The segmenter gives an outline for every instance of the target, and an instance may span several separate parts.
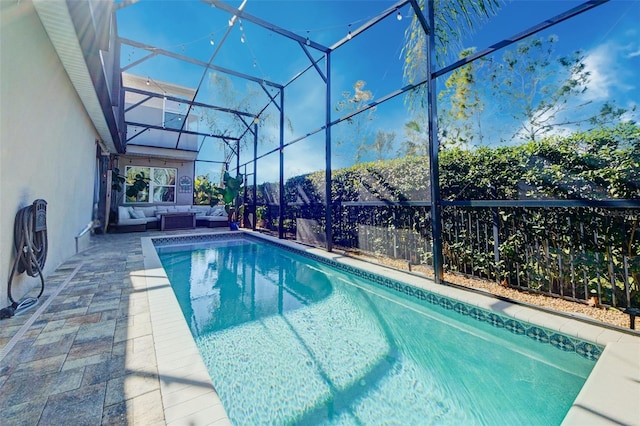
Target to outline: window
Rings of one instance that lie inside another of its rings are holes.
[[[183,124],[186,117],[187,105],[185,104],[170,100],[165,99],[163,103],[163,127],[167,129],[171,129],[178,130],[182,129]],[[189,129],[188,128],[185,124],[185,129]]]
[[[164,127],[169,129],[173,129],[180,130],[182,127],[185,116],[182,114],[173,112],[165,111],[164,114]]]
[[[152,202],[156,203],[161,202],[175,202],[175,193],[177,169],[171,168],[152,168],[151,186],[150,191],[152,195]]]
[[[148,167],[134,166],[127,166],[125,172],[126,177],[125,186],[125,203],[152,203],[175,202],[175,193],[177,169],[173,168]]]

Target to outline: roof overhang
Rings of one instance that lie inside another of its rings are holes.
[[[122,152],[124,148],[119,137],[109,94],[104,98],[104,91],[97,90],[96,81],[101,79],[106,80],[103,72],[98,73],[91,72],[81,45],[67,2],[63,0],[33,0],[34,7],[69,77],[103,144],[113,153]],[[90,15],[84,19],[92,19]],[[86,7],[90,8],[87,2]]]

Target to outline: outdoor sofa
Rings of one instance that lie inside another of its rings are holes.
[[[115,229],[116,232],[141,232],[150,229],[160,229],[161,213],[191,212],[195,213],[196,223],[196,227],[205,227],[212,228],[228,226],[228,218],[224,205],[209,206],[205,205],[159,205],[155,206],[118,206],[118,217]]]

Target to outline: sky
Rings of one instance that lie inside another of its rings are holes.
[[[299,44],[246,21],[236,21],[229,27],[230,14],[199,1],[142,0],[117,12],[118,31],[121,36],[242,73],[259,79],[284,85],[312,63]],[[606,101],[630,110],[640,102],[640,0],[613,0],[603,5],[539,33],[544,39],[554,36],[554,58],[579,50],[590,76],[583,94],[568,101],[566,116],[587,115]],[[353,96],[355,81],[363,80],[374,101],[406,85],[403,75],[405,32],[414,13],[405,6],[365,32],[350,39],[331,54],[331,112],[333,121],[344,113],[335,109],[339,102]],[[333,46],[383,11],[394,6],[395,2],[383,0],[373,1],[294,1],[246,0],[245,12],[328,47]],[[157,56],[127,70],[160,82],[170,82],[199,89],[197,101],[210,104],[246,108],[256,113],[268,104],[268,96],[259,85],[236,77],[227,77],[231,89],[217,90],[210,82],[212,72],[204,73],[202,67]],[[443,60],[447,64],[455,61],[461,48],[472,47],[481,50],[580,4],[570,0],[514,0],[503,2],[496,15],[474,25],[474,30],[463,36],[460,47],[450,48]],[[333,145],[332,166],[336,168],[353,165],[358,138],[370,143],[378,131],[395,134],[393,144],[382,157],[389,158],[400,155],[402,142],[406,137],[404,124],[415,117],[408,109],[403,95],[377,107],[372,116],[358,115],[352,123],[343,122],[332,129]],[[297,139],[325,125],[326,87],[318,72],[312,69],[285,88],[285,143]],[[317,170],[324,170],[324,131],[285,148],[286,177]],[[523,123],[506,116],[497,99],[488,96],[490,86],[484,85],[484,110],[481,116],[484,144],[500,144],[517,134]],[[277,147],[279,139],[279,110],[271,104],[261,116],[259,155]],[[277,180],[278,161],[276,153],[258,162],[258,180]],[[206,137],[199,158],[205,160],[220,159],[219,143]],[[124,48],[120,65],[125,66],[146,56],[141,50]],[[562,74],[559,68],[549,67],[551,73],[544,84],[555,85]],[[215,115],[216,125],[231,132],[235,131],[223,117]],[[369,150],[361,160],[373,160],[381,156]],[[437,106],[441,112],[449,106],[445,97]],[[489,56],[495,61],[501,61],[504,50]],[[321,52],[308,48],[313,58],[322,58]],[[628,113],[626,118],[638,120],[638,111]],[[438,79],[438,88],[444,88],[445,77]],[[240,7],[240,1],[228,1],[229,6]],[[325,63],[322,59],[318,64],[324,73]],[[206,171],[204,162],[197,173]],[[272,97],[278,92],[269,88]]]

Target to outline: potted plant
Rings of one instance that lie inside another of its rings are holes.
[[[123,185],[127,184],[125,193],[128,201],[137,201],[141,193],[146,193],[149,187],[149,178],[144,175],[144,172],[137,173],[133,176],[127,177],[120,174],[120,170],[118,168],[114,168],[112,178],[112,187],[111,189],[122,195]],[[120,202],[118,198],[116,202]]]
[[[257,228],[265,228],[265,216],[267,208],[266,206],[262,205],[256,207],[256,224]]]
[[[235,202],[242,188],[243,180],[243,174],[238,174],[235,178],[225,171],[223,178],[223,186],[214,188],[214,194],[224,203],[226,212],[229,219],[229,226],[231,230],[238,230],[238,223],[236,219]]]
[[[117,196],[112,198],[110,209],[110,213],[114,217],[110,217],[110,222],[115,222],[116,220],[115,216],[122,197],[126,195],[128,202],[137,201],[141,195],[147,194],[150,179],[144,175],[144,172],[137,173],[132,176],[125,176],[120,174],[120,168],[114,168],[112,172],[112,183],[111,190],[116,192]],[[126,187],[126,191],[122,190]]]

